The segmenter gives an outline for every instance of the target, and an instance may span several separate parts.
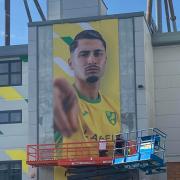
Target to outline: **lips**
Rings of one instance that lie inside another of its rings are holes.
[[[85,71],[87,72],[91,72],[90,73],[99,71],[101,69],[97,66],[93,65],[94,66],[89,66],[85,67]]]

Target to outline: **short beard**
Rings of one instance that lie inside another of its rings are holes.
[[[91,76],[87,78],[86,81],[86,82],[90,83],[94,83],[98,81],[99,78],[96,76]]]

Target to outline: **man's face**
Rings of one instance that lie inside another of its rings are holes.
[[[105,68],[107,56],[106,58],[106,52],[104,47],[101,41],[97,39],[80,39],[82,40],[78,40],[78,45],[74,52],[71,55],[71,57],[69,61],[70,66],[74,72],[75,76],[77,79],[85,81],[89,83],[93,83],[99,80],[103,75]]]

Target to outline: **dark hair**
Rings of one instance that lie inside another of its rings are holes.
[[[72,42],[69,47],[70,51],[70,53],[73,53],[76,48],[77,48],[78,44],[78,40],[83,39],[97,39],[101,41],[106,51],[106,43],[102,36],[98,31],[92,30],[84,30],[77,34]]]

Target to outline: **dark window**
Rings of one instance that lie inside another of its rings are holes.
[[[2,179],[3,180],[22,180],[22,162],[20,161],[0,161],[0,180]]]
[[[15,86],[22,85],[22,61],[20,60],[13,60],[11,61],[0,61],[0,86]]]
[[[0,111],[0,124],[6,124],[17,123],[21,123],[22,121],[22,110],[12,110],[8,111]]]

